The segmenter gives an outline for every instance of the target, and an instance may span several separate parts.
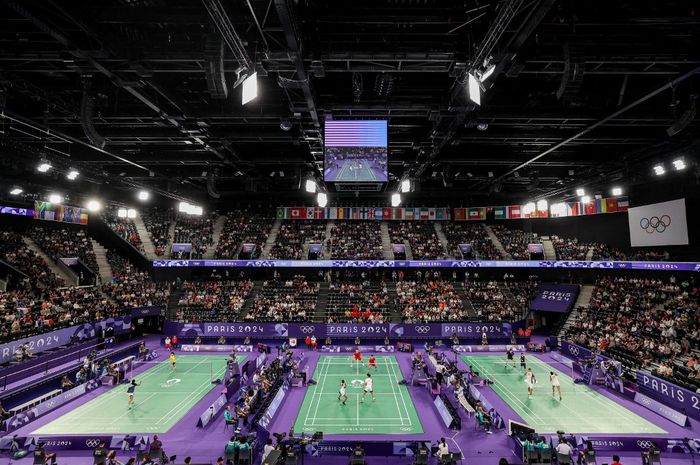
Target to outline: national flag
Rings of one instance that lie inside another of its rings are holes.
[[[88,224],[88,213],[81,212],[80,215],[80,224],[84,225]]]
[[[500,207],[495,207],[493,208],[494,214],[495,219],[506,219],[507,217],[507,210],[505,206],[498,206]]]
[[[578,216],[582,215],[582,206],[581,202],[567,202],[567,215],[565,216]]]
[[[436,209],[434,208],[429,208],[428,211],[428,216],[430,220],[435,220],[436,218]]]
[[[369,209],[364,207],[360,209],[360,218],[363,219],[368,219],[369,211]]]
[[[604,210],[608,213],[614,213],[618,211],[618,199],[616,198],[606,198],[605,200],[606,206],[606,210]]]
[[[286,208],[282,207],[278,207],[277,209],[277,213],[276,217],[279,219],[284,219],[286,216]]]
[[[290,219],[305,219],[306,217],[307,212],[306,208],[300,207],[292,207],[288,209]]]
[[[471,220],[485,220],[486,218],[486,208],[484,207],[471,207],[473,208],[469,208],[468,215],[468,219]]]
[[[427,208],[421,208],[420,211],[420,218],[421,220],[425,220],[429,219],[429,209]]]
[[[326,218],[329,219],[337,219],[337,208],[335,207],[327,207],[326,210]]]
[[[352,212],[352,218],[355,219],[360,219],[360,208],[356,207],[352,207],[354,208],[351,208]]]
[[[404,208],[403,211],[403,218],[406,220],[413,220],[414,218],[414,209],[412,208]]]
[[[399,220],[404,219],[403,210],[402,208],[392,208],[393,212],[393,219]]]
[[[447,209],[445,208],[436,208],[436,212],[435,219],[438,220],[444,220],[448,219],[447,216]]]
[[[307,209],[307,213],[306,217],[307,219],[311,219],[315,218],[315,212],[316,208],[314,207],[308,207]]]
[[[522,218],[522,209],[520,205],[510,205],[512,206],[507,206],[507,216],[509,219],[513,219]]]
[[[353,209],[349,207],[344,207],[344,215],[345,219],[353,219],[352,212]]]
[[[586,203],[584,205],[584,214],[587,215],[591,215],[596,214],[596,204],[595,200],[593,200]]]
[[[394,219],[394,214],[393,216],[394,210],[393,208],[384,208],[382,212],[382,216],[384,220],[389,220]]]
[[[324,208],[318,207],[315,209],[315,213],[314,218],[317,219],[326,219],[326,209]]]
[[[455,221],[461,221],[465,220],[466,212],[465,208],[454,208],[453,213],[454,211],[454,217]]]
[[[601,198],[602,199],[597,199],[595,200],[596,206],[596,212],[600,214],[605,213],[606,213],[606,209],[607,205],[606,200]]]
[[[619,212],[627,212],[629,207],[629,201],[627,197],[617,198],[618,211]]]
[[[345,219],[345,212],[344,208],[337,208],[337,219]]]

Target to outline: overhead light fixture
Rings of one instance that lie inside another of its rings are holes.
[[[96,212],[100,210],[102,206],[100,202],[96,200],[89,200],[86,205],[87,209],[91,212]]]
[[[543,199],[540,199],[536,204],[537,210],[540,211],[546,211],[548,207],[548,203],[547,200]]]
[[[491,65],[487,67],[480,77],[480,82],[484,82],[485,81],[494,73],[495,69],[495,64],[491,64]]]
[[[590,196],[585,195],[580,198],[581,202],[585,204],[590,202],[591,200]]]
[[[18,195],[22,193],[24,191],[20,188],[15,188],[10,191],[11,196],[12,195]]]
[[[391,197],[391,206],[394,207],[398,207],[401,203],[401,195],[398,193],[393,193]]]
[[[489,178],[493,178],[494,177],[494,173],[492,171],[488,171],[487,175]]]
[[[611,191],[613,196],[618,196],[622,195],[622,188],[619,187],[615,187],[611,189],[613,190]]]
[[[242,106],[253,100],[257,97],[258,91],[257,78],[257,74],[258,73],[254,72],[243,81],[242,86]]]
[[[680,171],[686,168],[686,164],[684,160],[685,159],[680,158],[678,159],[677,159],[672,162],[674,167],[677,171]]]
[[[519,178],[520,176],[519,172],[517,171],[516,170],[513,174],[514,178]]]
[[[148,191],[142,190],[138,192],[137,198],[142,201],[145,201],[149,199],[150,195],[150,194]]]
[[[659,176],[664,175],[666,171],[664,165],[662,164],[658,164],[653,168],[655,175]]]
[[[480,87],[479,82],[473,74],[469,73],[468,76],[468,91],[470,100],[474,102],[475,104],[480,105]]]
[[[57,194],[50,194],[48,197],[49,202],[53,204],[61,204],[63,200],[63,198],[61,195]]]
[[[117,212],[117,216],[120,218],[127,218],[128,213],[127,209],[123,208],[119,208]]]
[[[136,218],[137,214],[137,211],[134,209],[130,209],[126,210],[126,217],[132,219]]]
[[[280,129],[284,130],[282,131],[287,131],[291,130],[292,126],[292,124],[290,120],[286,119],[282,119],[280,123]]]
[[[574,170],[570,169],[568,171],[568,175],[570,176],[574,176],[575,173]]]
[[[52,165],[48,163],[44,162],[42,162],[37,166],[37,170],[42,173],[45,173],[49,171],[52,167]]]
[[[190,214],[198,216],[202,216],[203,214],[203,207],[199,206],[192,206],[191,211],[190,209]]]
[[[487,130],[489,126],[488,123],[482,122],[483,123],[479,123],[476,125],[476,129],[480,131],[485,131]]]
[[[319,192],[317,195],[317,203],[319,207],[323,208],[327,206],[328,198],[327,199],[327,194],[323,192]]]
[[[305,191],[311,193],[315,193],[317,189],[317,185],[315,181],[310,179],[305,181]]]
[[[285,176],[284,171],[279,171],[279,173],[280,177],[284,177]]]
[[[75,170],[71,170],[67,173],[66,177],[67,179],[72,181],[76,179],[79,175],[79,172]]]
[[[401,193],[406,193],[410,192],[411,187],[411,183],[409,179],[405,179],[401,181]]]
[[[189,213],[191,209],[192,205],[191,205],[187,202],[180,202],[178,205],[178,211],[184,213]]]
[[[585,194],[585,190],[582,188],[577,188],[576,191],[576,195],[580,197],[584,196]]]

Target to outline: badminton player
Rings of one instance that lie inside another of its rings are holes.
[[[377,370],[377,366],[376,359],[374,355],[372,355],[369,357],[368,364],[369,369],[373,369],[372,368],[376,371]]]
[[[510,364],[515,369],[514,353],[513,349],[509,347],[506,353],[506,366],[507,368]]]
[[[562,400],[561,389],[560,380],[559,382],[558,375],[554,372],[550,372],[550,379],[552,386],[552,396],[555,397],[555,392],[558,393],[560,402]]]
[[[135,389],[136,387],[142,385],[134,379],[132,379],[127,389],[128,401],[128,408],[131,409],[134,403],[134,399]]]
[[[338,400],[342,400],[342,404],[345,405],[348,399],[347,392],[346,394],[347,385],[346,381],[343,379],[340,384],[339,387],[339,393]]]
[[[363,403],[368,392],[371,396],[374,402],[376,399],[376,397],[373,390],[373,381],[370,373],[367,373],[367,377],[364,381],[364,389],[361,401]]]
[[[171,367],[171,371],[175,371],[176,365],[176,357],[174,353],[174,352],[171,351],[169,358],[170,363]]]
[[[528,395],[528,399],[532,399],[532,396],[534,392],[534,384],[537,382],[534,374],[531,369],[532,368],[528,368],[526,372],[526,375],[525,382],[527,385]]]
[[[520,356],[520,368],[524,371],[526,371],[526,359],[524,353],[521,353]]]
[[[358,347],[356,349],[351,360],[351,367],[355,365],[356,363],[363,364],[363,360],[362,355]]]

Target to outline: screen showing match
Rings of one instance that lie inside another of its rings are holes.
[[[325,131],[324,135],[325,153],[324,180],[328,182],[388,182],[387,155],[388,124],[386,120],[334,120],[325,122]]]

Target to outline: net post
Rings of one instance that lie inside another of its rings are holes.
[[[212,383],[214,382],[213,367],[213,361],[214,360],[210,361],[210,383]]]

